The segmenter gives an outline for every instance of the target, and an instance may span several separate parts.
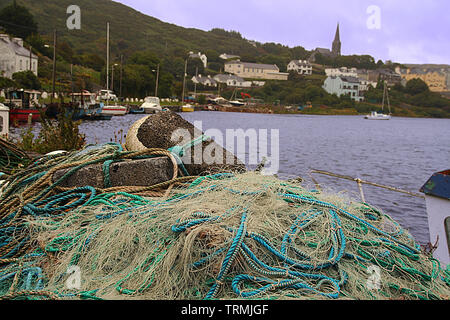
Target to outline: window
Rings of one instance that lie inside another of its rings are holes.
[[[447,245],[449,253],[450,255],[450,217],[447,217],[444,222],[445,226],[445,231],[447,239]]]
[[[4,117],[0,116],[0,133],[2,133],[3,129],[3,118]]]
[[[23,67],[21,66],[23,65],[23,61],[21,59],[20,61],[20,67],[19,69],[21,72]]]

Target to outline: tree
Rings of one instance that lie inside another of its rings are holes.
[[[418,95],[416,94],[424,93],[429,91],[429,88],[427,84],[422,80],[418,78],[416,78],[408,81],[406,85],[406,90],[405,88],[406,93],[413,95]]]
[[[169,73],[162,73],[159,80],[159,84],[158,95],[163,98],[168,98],[172,97],[173,93],[173,87],[174,77]]]
[[[16,87],[17,85],[14,81],[8,78],[2,77],[0,77],[0,89],[4,89]]]
[[[102,71],[102,70],[105,66],[105,61],[103,58],[96,54],[86,54],[88,55],[77,56],[74,60],[74,62],[80,61],[83,66],[91,68],[97,71]]]
[[[42,87],[38,78],[32,71],[28,70],[28,71],[17,72],[12,75],[13,80],[17,83],[17,85],[23,88],[24,89],[31,89],[38,90]]]
[[[33,15],[29,12],[27,8],[19,5],[18,6],[15,0],[14,0],[12,4],[4,8],[0,12],[0,25],[4,28],[7,33],[20,38],[25,39],[34,34],[38,33],[38,26],[34,19]]]

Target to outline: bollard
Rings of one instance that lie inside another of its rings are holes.
[[[32,118],[33,116],[31,112],[28,116],[28,125],[31,125],[32,123]]]

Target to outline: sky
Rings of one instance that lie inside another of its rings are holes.
[[[319,47],[330,48],[339,22],[343,55],[360,54],[370,54],[377,60],[389,60],[402,63],[435,64],[450,64],[450,0],[444,0],[235,0],[115,0],[131,7],[145,14],[176,25],[208,31],[214,28],[221,28],[240,32],[244,38],[264,43],[269,42],[281,43],[290,47],[303,46],[309,51]]]

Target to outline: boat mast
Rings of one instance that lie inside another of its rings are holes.
[[[384,89],[383,93],[382,108],[382,113],[384,113],[385,98],[386,96],[386,84],[384,80],[383,83],[383,91]]]
[[[389,92],[387,86],[386,87],[386,94],[388,105],[389,110],[389,114],[391,114],[391,109],[390,105]]]
[[[183,80],[183,84],[182,99],[182,105],[184,102],[185,90],[186,84],[187,68],[188,59],[186,59],[185,63],[185,67]]]
[[[109,104],[109,33],[110,31],[109,26],[109,22],[107,22],[107,56],[106,73],[106,80],[107,98],[107,103],[106,101],[107,107]]]

